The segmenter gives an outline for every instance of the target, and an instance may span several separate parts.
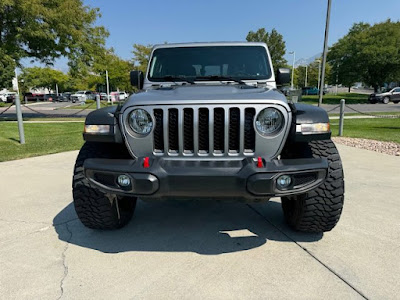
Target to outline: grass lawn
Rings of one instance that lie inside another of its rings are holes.
[[[31,118],[23,118],[24,121],[80,121],[84,122],[85,121],[85,117],[84,116],[82,117],[69,117],[51,118],[50,117],[44,118],[35,118],[37,117]],[[17,121],[17,118],[15,117],[6,117],[4,118],[0,117],[0,122],[13,121]]]
[[[378,140],[383,141],[388,141],[395,142],[400,144],[400,118],[389,119],[379,118],[372,118],[368,119],[345,119],[344,122],[343,136],[347,137],[362,138]],[[338,127],[339,120],[331,120],[331,128],[333,136],[338,136]]]
[[[400,112],[396,112],[398,111],[394,112],[367,112],[368,115],[378,116],[379,115],[400,115]],[[364,114],[354,113],[347,113],[346,111],[345,116],[365,116]],[[329,113],[329,117],[334,116],[340,116],[340,113]]]
[[[0,161],[5,161],[48,154],[80,149],[83,143],[82,133],[83,129],[83,123],[49,123],[45,124],[35,123],[25,123],[24,127],[26,144],[22,145],[19,144],[19,137],[17,123],[13,122],[0,122]],[[49,121],[54,119],[45,119]]]
[[[323,96],[322,104],[340,104],[340,99],[344,99],[346,100],[346,104],[351,104],[368,103],[368,99],[369,95],[353,93],[344,93],[340,94],[336,94],[338,95],[331,94],[327,94]],[[303,94],[301,103],[314,104],[318,103],[319,96],[317,95],[304,95]]]

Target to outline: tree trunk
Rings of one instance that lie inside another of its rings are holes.
[[[377,93],[378,91],[378,86],[376,85],[374,85],[374,93]]]
[[[348,89],[348,93],[352,92],[351,91],[351,87],[349,85]]]

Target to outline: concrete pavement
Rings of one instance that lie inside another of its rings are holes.
[[[345,169],[346,183],[346,202],[341,220],[333,231],[323,234],[304,234],[293,232],[284,224],[279,199],[262,204],[201,203],[197,202],[183,203],[168,202],[158,203],[139,203],[133,219],[128,226],[118,231],[102,232],[87,229],[77,220],[71,201],[71,175],[77,151],[0,163],[0,188],[1,192],[0,229],[0,298],[9,299],[126,299],[130,298],[163,299],[286,299],[290,298],[309,299],[394,299],[400,297],[400,235],[399,176],[400,158],[339,145]]]

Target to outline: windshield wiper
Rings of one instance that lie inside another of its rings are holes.
[[[246,85],[247,84],[243,81],[239,79],[231,77],[221,76],[215,75],[211,75],[213,76],[204,76],[196,77],[195,80],[203,80],[220,81],[232,81],[236,82],[240,84]]]
[[[167,75],[169,76],[159,77],[154,77],[151,79],[162,80],[163,80],[167,82],[186,82],[191,84],[195,84],[196,83],[192,80],[185,77],[179,76],[175,76]]]

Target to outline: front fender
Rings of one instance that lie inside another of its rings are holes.
[[[329,117],[326,111],[319,107],[311,105],[299,103],[291,104],[292,111],[293,113],[291,131],[290,130],[289,140],[293,142],[307,142],[315,140],[325,140],[331,138],[331,131],[323,133],[305,134],[296,131],[296,125],[306,124],[325,123],[329,123]]]
[[[119,112],[118,106],[111,106],[103,108],[91,112],[87,116],[85,121],[85,125],[109,125],[111,130],[107,133],[88,133],[84,132],[83,137],[85,141],[94,142],[122,143],[123,143],[122,137],[117,118],[114,116]]]

